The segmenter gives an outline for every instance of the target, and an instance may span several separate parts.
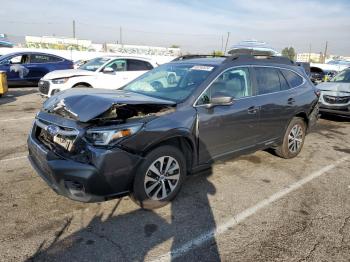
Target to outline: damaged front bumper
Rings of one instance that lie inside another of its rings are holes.
[[[36,171],[56,193],[81,202],[95,202],[102,201],[123,196],[129,193],[132,183],[135,171],[141,159],[141,157],[118,148],[109,149],[99,148],[87,145],[86,150],[89,151],[90,158],[89,162],[84,163],[60,156],[47,148],[36,136],[35,130],[36,126],[34,125],[33,129],[28,138],[29,159],[33,167]]]
[[[321,91],[320,101],[319,102],[320,112],[323,113],[335,114],[337,115],[350,116],[350,97],[349,93],[345,92],[322,91]]]
[[[320,112],[323,113],[335,114],[337,115],[350,116],[350,104],[348,105],[327,105],[320,103]]]

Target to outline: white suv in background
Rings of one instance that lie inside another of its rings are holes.
[[[146,58],[135,57],[107,56],[105,57],[99,57],[91,60],[77,69],[63,70],[56,70],[45,75],[39,82],[39,90],[42,95],[49,97],[58,92],[71,88],[88,87],[97,88],[118,89],[144,73],[158,66],[157,63]]]

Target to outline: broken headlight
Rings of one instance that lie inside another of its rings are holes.
[[[87,130],[86,135],[87,140],[93,144],[96,145],[103,146],[113,144],[113,142],[115,142],[119,139],[130,136],[136,133],[141,129],[143,124],[141,123],[137,123],[139,124],[135,124],[125,125],[119,126],[114,129],[109,128],[111,127],[105,128],[94,128]]]
[[[63,84],[67,82],[69,78],[67,77],[68,78],[63,78],[53,79],[52,82],[54,84]]]

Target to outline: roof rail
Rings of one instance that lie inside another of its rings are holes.
[[[189,55],[186,55],[180,56],[176,58],[173,60],[171,61],[180,61],[189,59],[202,58],[215,58],[219,57],[226,58],[229,56],[217,55],[207,55],[195,54],[191,55],[193,54]]]
[[[264,62],[269,62],[274,63],[291,65],[295,64],[293,61],[286,57],[280,56],[263,55],[259,55],[255,54],[256,55],[250,54],[237,54],[226,58],[224,62],[225,63],[237,60],[241,61],[252,62],[262,60],[264,60]]]

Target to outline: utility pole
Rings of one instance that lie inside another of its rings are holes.
[[[73,20],[73,37],[75,40],[76,36],[76,31],[75,20]]]
[[[308,61],[310,64],[311,58],[311,44],[309,44],[309,56]]]
[[[120,37],[119,41],[121,45],[123,44],[122,41],[122,27],[120,27]]]
[[[221,52],[223,52],[224,44],[224,35],[222,35],[221,38]]]
[[[328,50],[327,51],[328,47],[328,41],[326,41],[326,44],[324,54],[324,59],[323,63],[327,62],[326,61],[327,52]]]
[[[227,37],[225,46],[224,55],[226,55],[226,52],[229,39],[230,35],[230,32],[227,32]]]

